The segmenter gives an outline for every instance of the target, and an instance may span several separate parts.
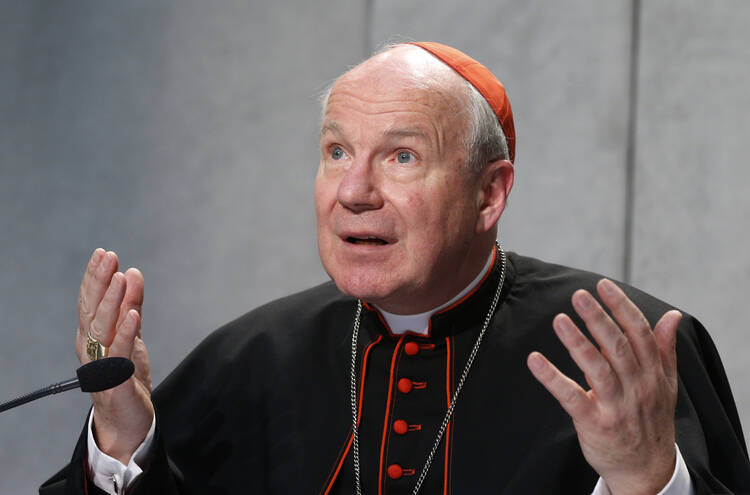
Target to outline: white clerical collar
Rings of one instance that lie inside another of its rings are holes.
[[[494,248],[490,253],[488,258],[483,268],[479,273],[464,289],[451,299],[438,307],[423,313],[407,315],[392,314],[375,305],[387,323],[392,334],[399,335],[409,331],[423,335],[427,335],[429,331],[429,322],[432,315],[450,306],[458,301],[475,289],[484,278],[487,272],[491,269],[491,265],[494,258]]]

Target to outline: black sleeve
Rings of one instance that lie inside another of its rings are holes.
[[[133,482],[127,491],[128,495],[139,495],[152,494],[173,495],[188,494],[182,487],[182,477],[180,472],[167,457],[157,420],[157,425],[148,462],[143,472]],[[109,495],[96,486],[87,475],[87,440],[88,418],[77,443],[71,460],[69,464],[40,486],[39,495]]]
[[[100,490],[93,485],[90,481],[86,480],[85,466],[86,458],[87,420],[74,450],[71,462],[39,487],[39,495],[85,494],[88,487],[88,494],[102,494],[106,495],[106,492]]]
[[[152,452],[142,474],[137,477],[128,488],[127,495],[158,494],[163,495],[213,493],[242,487],[252,493],[266,493],[265,434],[267,424],[262,396],[263,385],[269,378],[261,372],[269,367],[265,363],[271,354],[264,338],[253,338],[256,334],[240,321],[226,326],[208,337],[187,356],[151,394],[157,418]],[[69,465],[40,487],[40,495],[74,494],[100,493],[85,476],[86,434],[84,429]]]
[[[723,493],[750,494],[750,469],[745,442],[737,411],[727,378],[716,348],[706,330],[697,320],[688,317],[680,327],[677,352],[680,381],[675,423],[677,439],[692,480],[696,495]]]

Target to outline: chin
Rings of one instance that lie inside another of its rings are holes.
[[[387,299],[395,293],[397,285],[395,281],[385,280],[380,276],[368,273],[359,273],[355,270],[349,269],[342,269],[337,272],[329,272],[329,274],[341,292],[364,301],[376,303]]]

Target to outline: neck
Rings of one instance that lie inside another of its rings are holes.
[[[429,322],[432,315],[454,304],[459,301],[476,288],[492,268],[492,262],[494,258],[494,247],[486,260],[484,266],[478,273],[471,282],[449,300],[442,304],[428,311],[414,314],[396,314],[388,312],[376,305],[375,306],[380,312],[390,328],[391,333],[396,334],[402,334],[408,332],[412,332],[427,335],[429,330]]]

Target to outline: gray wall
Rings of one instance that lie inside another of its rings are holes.
[[[454,2],[377,0],[304,2],[176,1],[1,1],[0,6],[0,328],[1,400],[72,375],[77,364],[73,348],[77,289],[87,257],[97,245],[118,251],[124,268],[138,265],[145,274],[144,336],[152,357],[154,380],[158,383],[189,349],[215,327],[257,305],[325,280],[316,252],[311,186],[317,163],[317,94],[332,78],[393,36],[444,41],[472,54],[498,74],[508,89],[515,113],[518,138],[517,182],[501,226],[502,243],[509,249],[624,279],[698,316],[709,328],[724,358],[744,422],[750,429],[750,369],[743,329],[750,318],[750,261],[747,256],[749,199],[742,192],[750,178],[745,149],[750,123],[750,31],[750,3],[745,0],[713,2],[651,0],[495,1],[460,7]],[[0,493],[29,493],[68,458],[89,404],[85,396],[70,392],[5,413],[0,419]]]

